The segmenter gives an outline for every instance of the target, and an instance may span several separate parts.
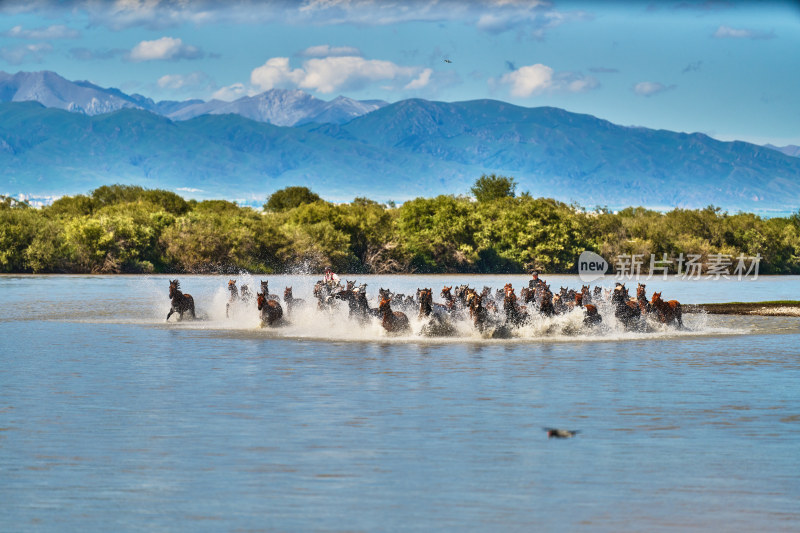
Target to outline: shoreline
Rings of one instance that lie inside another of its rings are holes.
[[[684,312],[691,313],[697,313],[704,312],[709,314],[726,315],[745,315],[768,316],[793,316],[800,317],[800,301],[767,301],[763,302],[742,302],[720,303],[690,304],[683,306]]]

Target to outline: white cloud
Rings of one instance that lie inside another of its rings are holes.
[[[547,91],[578,92],[584,92],[599,87],[599,82],[593,77],[571,72],[562,72],[556,73],[551,67],[541,64],[534,64],[517,69],[504,75],[499,79],[499,83],[510,86],[510,92],[512,96],[526,98]]]
[[[23,39],[42,40],[65,39],[75,39],[80,37],[80,32],[76,30],[63,25],[53,25],[46,27],[30,29],[25,29],[22,25],[17,25],[2,33],[3,36]]]
[[[186,74],[174,74],[164,75],[156,81],[159,88],[180,91],[190,90],[198,88],[206,88],[213,85],[211,80],[207,74],[199,71]]]
[[[332,47],[327,44],[324,45],[312,46],[299,53],[298,56],[303,57],[319,57],[342,56],[362,56],[361,52],[358,48],[345,46],[337,47]]]
[[[432,71],[428,73],[420,67],[405,67],[386,60],[369,60],[359,56],[334,56],[322,58],[312,58],[305,61],[301,68],[292,69],[289,64],[289,58],[283,57],[270,58],[264,65],[252,70],[250,83],[262,91],[274,88],[300,88],[327,94],[346,89],[358,89],[377,81],[385,82],[390,81],[407,88],[414,89],[423,87],[429,82]]]
[[[718,28],[713,35],[713,37],[722,39],[722,38],[745,39],[770,39],[775,37],[774,31],[767,32],[749,29],[740,28],[738,29],[723,25]]]
[[[246,87],[243,83],[237,83],[221,88],[212,94],[212,99],[227,101],[233,101],[245,96],[251,96],[257,93],[254,89]]]
[[[163,37],[156,40],[140,42],[132,49],[128,57],[130,61],[137,62],[161,60],[198,59],[205,55],[199,48],[189,45],[185,45],[180,38]]]
[[[251,84],[263,90],[268,90],[274,88],[283,88],[295,86],[301,81],[305,74],[302,69],[291,70],[288,57],[276,57],[270,59],[263,65],[252,70],[250,80]]]
[[[513,96],[522,97],[528,97],[541,92],[551,87],[553,82],[554,69],[542,64],[536,64],[522,67],[501,77],[500,82],[511,86],[510,91]]]
[[[40,63],[44,60],[44,56],[53,51],[53,46],[47,43],[32,44],[10,47],[6,47],[0,48],[0,57],[8,63],[14,65],[18,65],[29,62]]]
[[[373,81],[403,80],[414,77],[420,70],[414,67],[402,67],[390,61],[382,60],[369,60],[359,57],[345,56],[320,59],[312,59],[304,63],[305,75],[299,84],[300,88],[313,90],[326,94],[342,89],[358,89]]]
[[[0,0],[0,13],[19,13],[45,11],[66,15],[80,12],[88,17],[89,26],[105,26],[115,31],[138,26],[161,30],[188,24],[194,25],[237,23],[255,24],[264,23],[328,26],[336,25],[383,26],[408,22],[436,22],[456,21],[494,33],[516,30],[527,31],[539,39],[545,31],[568,21],[587,17],[586,13],[578,10],[561,12],[555,9],[552,2],[536,0],[406,0],[402,2],[377,0],[229,0],[225,2],[210,0],[31,0],[25,2],[4,2]]]
[[[675,88],[675,85],[666,86],[660,82],[644,81],[645,82],[640,82],[634,85],[633,90],[636,94],[647,97],[649,97]]]
[[[403,88],[407,90],[416,90],[421,89],[429,85],[431,77],[433,70],[428,67],[421,72],[419,76],[407,84]]]

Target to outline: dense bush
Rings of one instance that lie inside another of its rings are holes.
[[[800,212],[785,218],[764,218],[748,213],[728,214],[713,206],[697,210],[677,209],[664,213],[634,206],[614,213],[602,208],[592,211],[546,198],[532,198],[527,192],[516,196],[514,179],[483,175],[471,190],[482,199],[454,195],[414,199],[395,208],[360,197],[347,204],[328,203],[306,188],[288,188],[272,194],[273,204],[264,213],[223,200],[187,201],[172,192],[120,185],[104,186],[88,194],[62,198],[39,210],[13,198],[0,197],[0,272],[229,272],[244,270],[255,272],[320,271],[329,265],[340,272],[381,273],[404,272],[524,272],[532,268],[555,273],[575,272],[577,259],[582,250],[596,251],[612,263],[620,255],[643,254],[648,266],[650,254],[674,256],[696,254],[707,264],[714,254],[761,256],[761,273],[800,273]]]

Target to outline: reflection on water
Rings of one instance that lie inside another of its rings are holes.
[[[800,355],[797,317],[687,316],[687,330],[629,333],[612,328],[598,335],[563,333],[572,318],[562,317],[509,341],[486,340],[465,330],[457,341],[387,337],[378,327],[359,328],[346,319],[346,310],[330,315],[307,314],[279,332],[259,329],[256,314],[246,310],[225,319],[225,277],[183,277],[180,284],[195,297],[204,320],[164,324],[168,306],[166,277],[0,277],[0,480],[0,515],[8,531],[211,530],[578,530],[658,531],[662,530],[793,531],[800,521],[797,452],[800,441]],[[420,278],[368,278],[370,296],[381,286],[412,293]],[[573,440],[547,439],[543,426],[582,430]],[[299,297],[310,298],[309,278],[285,279]],[[762,288],[761,293],[793,290],[794,279],[782,287]],[[668,288],[678,299],[686,288],[677,284]],[[284,278],[271,282],[276,293]],[[702,293],[697,301],[714,301]]]

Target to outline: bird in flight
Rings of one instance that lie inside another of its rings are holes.
[[[580,432],[579,430],[571,430],[552,428],[542,428],[547,432],[548,438],[570,438],[574,436]]]
[[[452,60],[448,59],[444,59],[444,62],[447,63],[452,63]]]

